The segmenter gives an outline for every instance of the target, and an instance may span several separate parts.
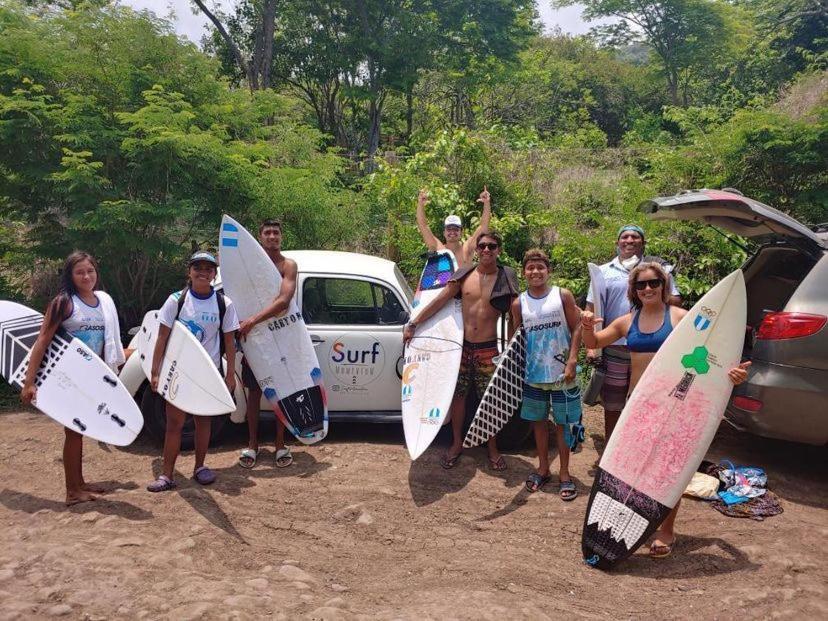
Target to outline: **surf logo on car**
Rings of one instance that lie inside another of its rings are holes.
[[[330,367],[331,373],[343,384],[343,389],[366,386],[381,376],[385,366],[386,355],[381,343],[370,335],[342,335],[335,339],[329,352]]]
[[[275,319],[267,324],[268,329],[271,331],[277,331],[288,326],[302,321],[302,314],[298,311]]]
[[[698,315],[694,319],[694,326],[697,331],[703,331],[709,328],[713,320],[718,314],[716,311],[705,306],[702,306]]]

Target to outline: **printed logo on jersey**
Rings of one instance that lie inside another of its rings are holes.
[[[204,329],[202,328],[200,324],[193,320],[181,320],[182,322],[189,330],[199,341],[199,342],[203,342],[206,334]]]

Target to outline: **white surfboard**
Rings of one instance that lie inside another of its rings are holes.
[[[326,396],[319,362],[303,318],[293,298],[283,315],[258,324],[249,332],[242,345],[246,359],[265,396],[287,429],[303,444],[312,444],[323,439],[328,433],[328,416]],[[219,244],[223,287],[235,304],[240,320],[244,320],[272,303],[279,293],[282,280],[280,273],[260,244],[244,227],[226,214],[222,220]]]
[[[431,317],[418,326],[414,336],[405,347],[401,392],[402,417],[407,447],[412,460],[417,459],[433,441],[448,416],[457,380],[462,354],[463,332],[462,309],[460,300],[452,299]],[[418,285],[414,300],[413,318],[416,322],[417,314],[440,294],[457,268],[457,263],[452,251],[442,250],[429,255]]]
[[[169,403],[190,414],[209,416],[226,414],[235,410],[236,406],[226,386],[224,379],[210,356],[198,340],[182,322],[176,321],[170,333],[159,375],[158,393]],[[136,355],[140,356],[141,366],[147,378],[151,378],[153,356],[159,328],[158,311],[150,311],[145,316],[138,334]]]
[[[143,417],[135,401],[112,370],[80,340],[59,327],[45,354],[35,380],[37,391],[34,405],[42,412],[59,423],[81,434],[112,445],[125,446],[131,444],[143,427]],[[21,390],[29,363],[30,351],[38,336],[43,319],[41,314],[23,305],[0,300],[0,373],[16,389]]]
[[[463,443],[464,448],[472,448],[485,442],[498,433],[519,410],[522,402],[526,363],[526,336],[522,326],[513,336],[504,352],[484,393]]]
[[[746,318],[746,293],[742,271],[737,270],[718,283],[697,303],[674,329],[653,358],[630,396],[603,454],[594,483],[584,524],[582,546],[585,560],[595,566],[606,568],[627,557],[655,530],[678,501],[712,441],[733,388],[727,372],[739,364],[744,341]]]

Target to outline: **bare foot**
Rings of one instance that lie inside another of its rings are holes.
[[[81,484],[81,490],[95,494],[104,494],[107,490],[103,487],[99,485],[92,483],[85,483],[85,482]]]
[[[661,531],[656,531],[654,538],[651,543],[650,548],[650,558],[664,558],[668,556],[672,553],[676,538],[674,534]]]
[[[97,499],[95,495],[85,490],[81,490],[76,492],[67,492],[66,499],[66,505],[69,506],[84,502],[93,501]]]

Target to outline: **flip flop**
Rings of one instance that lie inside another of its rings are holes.
[[[246,448],[241,451],[238,462],[240,467],[247,469],[252,469],[256,463],[259,450],[257,449]]]
[[[675,544],[675,540],[668,544],[657,544],[654,540],[650,546],[650,557],[654,559],[666,558],[672,554],[673,548]]]
[[[451,456],[447,453],[444,454],[441,459],[441,464],[442,468],[447,469],[451,469],[455,467],[462,453],[462,452],[457,454],[458,455]]]
[[[175,482],[170,479],[164,475],[160,475],[157,479],[148,485],[146,489],[150,492],[159,492],[168,491],[174,489],[176,486]]]
[[[574,482],[570,480],[566,481],[560,481],[560,487],[559,494],[562,500],[567,502],[573,500],[577,497],[578,493],[576,486]]]
[[[213,483],[216,479],[215,473],[206,466],[202,466],[195,471],[193,477],[199,484],[204,485],[208,485]]]
[[[528,492],[533,493],[541,489],[551,479],[551,475],[541,475],[536,472],[532,472],[527,478],[525,482],[525,486]]]
[[[289,467],[293,462],[293,457],[291,453],[290,448],[286,447],[277,450],[275,456],[275,462],[277,467],[282,468]]]
[[[488,460],[490,469],[494,471],[503,471],[507,470],[507,464],[503,455],[499,455],[497,459],[493,460],[489,456]]]

